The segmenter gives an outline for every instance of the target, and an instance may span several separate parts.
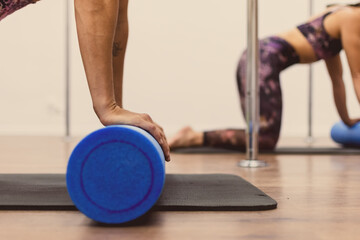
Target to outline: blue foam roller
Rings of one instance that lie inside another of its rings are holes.
[[[77,208],[88,217],[96,221],[104,223],[124,223],[135,219],[146,213],[157,201],[163,189],[165,178],[165,168],[164,155],[160,146],[156,140],[147,132],[139,128],[126,125],[117,125],[103,128],[93,132],[80,141],[71,154],[68,164],[66,178],[68,191],[71,198]]]
[[[340,144],[345,145],[360,146],[360,124],[359,122],[351,127],[347,126],[346,124],[341,121],[333,125],[331,132],[331,136],[334,141]]]

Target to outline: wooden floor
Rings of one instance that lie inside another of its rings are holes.
[[[172,154],[172,162],[167,164],[167,173],[227,173],[239,175],[255,185],[272,197],[278,202],[278,209],[269,211],[249,212],[154,212],[146,222],[138,226],[102,226],[96,224],[78,212],[70,211],[0,211],[0,239],[87,239],[154,239],[158,240],[167,239],[282,239],[286,240],[301,239],[320,239],[355,240],[360,238],[360,156],[318,155],[314,156],[300,155],[260,155],[261,159],[269,163],[269,167],[258,169],[237,168],[238,161],[244,158],[243,154],[184,155],[178,154]],[[53,137],[0,137],[0,173],[65,173],[67,159],[76,141],[64,142],[61,138]],[[323,145],[327,141],[322,140],[315,144]],[[292,141],[283,140],[281,144],[288,144]],[[297,140],[299,145],[304,142]]]

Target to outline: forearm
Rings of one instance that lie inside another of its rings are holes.
[[[337,81],[337,84],[334,84],[333,87],[333,94],[336,107],[339,115],[342,120],[345,124],[350,125],[350,120],[347,109],[346,100],[346,95],[345,86],[342,80],[341,81]]]
[[[127,45],[128,35],[128,23],[127,10],[128,0],[120,0],[120,3],[117,23],[115,36],[113,44],[113,48],[112,52],[113,58],[113,74],[115,98],[117,105],[121,107],[123,106],[122,95],[123,97],[123,86],[124,64],[125,54]]]
[[[353,83],[356,96],[359,103],[360,103],[360,74],[356,74],[358,75],[353,75]]]
[[[159,143],[163,149],[166,161],[170,161],[170,152],[163,129],[153,121],[149,115],[145,114],[140,114],[128,111],[121,108],[123,63],[125,51],[126,41],[123,42],[123,52],[117,60],[113,53],[113,44],[116,39],[127,39],[127,28],[123,31],[120,24],[120,31],[117,30],[118,26],[117,22],[120,19],[119,12],[124,10],[123,5],[128,0],[75,0],[75,13],[80,50],[92,99],[93,103],[94,109],[100,120],[104,125],[125,124],[137,126],[149,132]],[[115,81],[113,75],[117,76]],[[122,67],[117,68],[118,64]],[[120,33],[126,33],[125,35]]]
[[[113,84],[112,53],[112,48],[115,31],[115,26],[117,18],[118,0],[75,0],[75,13],[78,36],[81,54],[92,99],[94,108],[99,117],[102,115],[104,110],[115,103]]]

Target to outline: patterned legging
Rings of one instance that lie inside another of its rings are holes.
[[[9,15],[18,10],[22,8],[31,3],[34,3],[38,1],[39,0],[0,0],[0,21]]]
[[[260,41],[260,55],[259,78],[260,110],[259,132],[258,143],[260,149],[274,149],[279,138],[281,125],[282,109],[282,95],[279,75],[282,70],[294,64],[299,62],[299,57],[291,45],[284,40],[278,37],[270,37]],[[231,149],[245,150],[246,142],[244,129],[224,129],[204,132],[204,145],[207,146]],[[245,113],[246,60],[246,50],[242,56],[238,65],[237,74],[237,81],[241,104],[242,112]]]

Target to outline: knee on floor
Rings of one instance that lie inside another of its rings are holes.
[[[259,149],[266,150],[271,150],[275,149],[276,145],[278,141],[278,136],[274,137],[275,136],[260,136],[259,139]]]

